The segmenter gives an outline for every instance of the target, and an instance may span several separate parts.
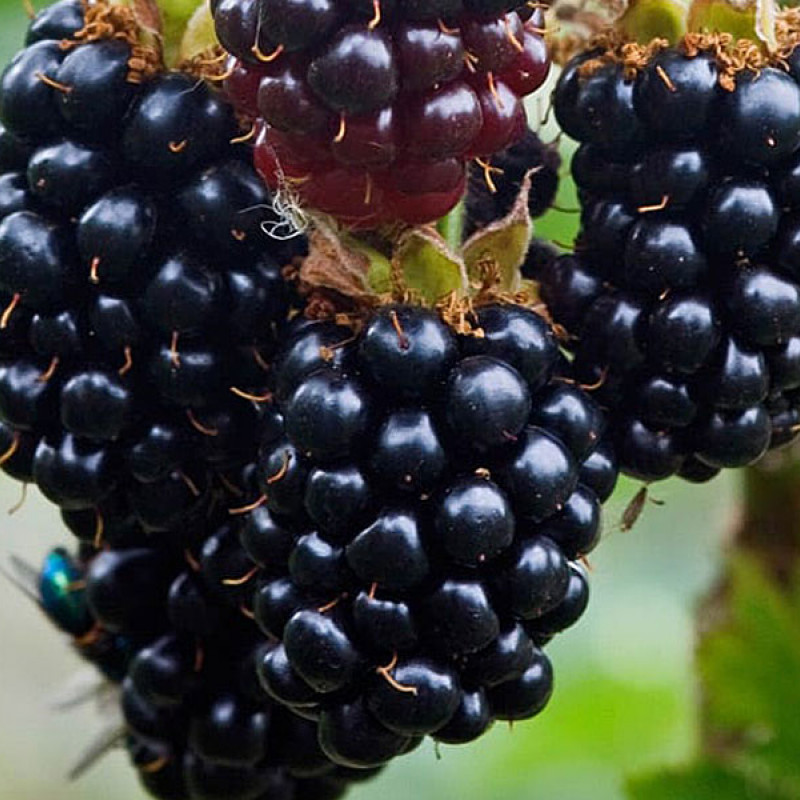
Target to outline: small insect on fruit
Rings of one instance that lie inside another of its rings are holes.
[[[626,507],[620,520],[619,527],[622,532],[627,532],[633,529],[640,517],[648,501],[656,505],[660,506],[664,505],[664,501],[654,498],[649,495],[649,487],[643,485],[637,492]]]

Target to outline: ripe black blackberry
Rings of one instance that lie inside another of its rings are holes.
[[[260,570],[252,602],[255,619],[267,635],[280,641],[268,647],[257,667],[265,692],[304,718],[319,720],[319,744],[332,761],[355,770],[375,767],[416,746],[426,733],[452,744],[476,739],[497,719],[531,718],[545,706],[552,688],[552,669],[542,648],[553,635],[576,622],[588,601],[588,584],[576,560],[593,549],[599,536],[600,506],[615,486],[616,460],[604,437],[605,419],[596,404],[571,381],[558,378],[559,349],[548,323],[525,307],[495,304],[481,307],[471,319],[473,335],[457,335],[436,312],[409,305],[389,305],[376,312],[359,334],[329,322],[299,322],[288,334],[276,363],[276,402],[281,424],[271,424],[263,435],[253,507],[240,532],[241,543]]]
[[[446,214],[459,200],[465,188],[465,164],[472,158],[490,157],[521,137],[526,127],[522,98],[536,90],[546,78],[550,62],[542,35],[542,11],[520,2],[416,2],[323,0],[222,0],[212,5],[217,33],[224,47],[235,56],[226,88],[239,109],[263,121],[256,151],[258,169],[273,189],[287,182],[301,203],[352,224],[371,227],[400,220],[411,223],[428,222]]]
[[[694,38],[676,46],[657,49],[630,79],[615,56],[596,51],[576,57],[563,71],[554,94],[554,111],[564,131],[581,143],[571,163],[584,211],[575,253],[541,269],[542,294],[554,318],[574,336],[575,370],[581,383],[602,385],[594,396],[611,409],[621,468],[637,477],[653,481],[677,472],[690,480],[708,480],[719,468],[743,466],[757,460],[768,448],[796,439],[800,380],[800,287],[795,238],[797,195],[794,178],[800,156],[800,93],[797,53],[787,54],[789,69],[764,63],[758,71],[731,72],[710,41]]]
[[[280,271],[293,252],[262,233],[261,224],[274,221],[271,197],[249,163],[252,151],[234,141],[239,132],[231,110],[214,89],[193,75],[165,71],[140,47],[131,13],[98,2],[83,12],[83,4],[64,0],[32,20],[27,47],[16,55],[0,78],[0,187],[0,466],[16,479],[35,482],[46,496],[61,507],[67,524],[82,540],[130,545],[138,537],[172,530],[192,514],[201,517],[256,453],[249,432],[259,417],[268,379],[265,365],[291,300]]]
[[[218,561],[219,544],[236,538],[229,522],[213,518],[186,538],[188,552],[197,547],[198,561],[191,556],[171,558],[160,548],[140,547],[96,553],[91,548],[76,558],[60,548],[48,554],[39,572],[17,560],[19,582],[57,628],[71,637],[77,653],[97,667],[103,679],[119,686],[119,710],[122,728],[107,739],[109,748],[123,738],[145,790],[158,799],[241,800],[258,796],[262,800],[283,800],[342,797],[352,780],[366,780],[371,774],[353,776],[327,759],[317,744],[316,723],[299,718],[271,702],[257,686],[255,664],[266,645],[246,609],[238,607],[238,574],[220,581],[219,568],[234,565]]]

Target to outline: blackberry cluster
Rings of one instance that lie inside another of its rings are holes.
[[[333,764],[318,748],[315,723],[299,718],[271,702],[257,686],[254,665],[265,645],[256,625],[239,608],[238,576],[221,580],[220,570],[231,565],[219,559],[220,545],[234,535],[229,522],[200,528],[186,540],[199,546],[197,560],[163,548],[131,548],[97,553],[86,548],[78,559],[59,548],[47,556],[36,587],[43,611],[58,628],[73,637],[75,649],[110,681],[117,685],[128,753],[147,792],[162,800],[333,800],[343,794],[350,783],[371,778],[375,771],[354,773]]]
[[[217,33],[224,47],[235,56],[227,83],[228,94],[241,110],[260,120],[256,156],[258,169],[272,189],[285,187],[304,205],[332,215],[349,224],[367,226],[404,221],[411,223],[427,222],[446,214],[464,193],[467,161],[499,152],[524,135],[526,120],[522,98],[539,88],[548,74],[550,61],[543,38],[543,12],[517,0],[437,0],[433,2],[397,2],[390,0],[220,0],[212,3]]]
[[[517,720],[535,716],[549,700],[553,674],[542,648],[553,635],[577,622],[588,602],[588,580],[576,560],[593,549],[600,534],[600,506],[613,489],[618,471],[598,405],[572,382],[558,377],[561,361],[556,339],[544,319],[522,306],[493,304],[473,312],[471,334],[457,334],[436,312],[405,304],[382,307],[356,336],[350,328],[323,321],[296,321],[276,360],[275,408],[263,431],[252,509],[240,532],[240,543],[260,570],[252,601],[255,620],[273,643],[257,664],[260,681],[269,696],[302,717],[318,721],[319,746],[333,762],[352,769],[371,769],[416,746],[427,733],[448,744],[478,739],[495,720]]]
[[[662,49],[630,80],[619,61],[596,52],[580,55],[565,68],[554,94],[554,109],[564,132],[581,142],[571,164],[582,202],[582,228],[574,253],[541,270],[542,294],[554,318],[574,336],[575,370],[580,382],[600,385],[595,396],[612,410],[621,468],[646,481],[677,473],[696,481],[711,478],[720,468],[744,466],[758,459],[767,449],[795,439],[800,420],[800,52],[789,58],[788,69],[774,67],[723,75],[714,54],[680,45]]]
[[[239,134],[231,109],[207,84],[188,74],[142,70],[124,29],[108,39],[90,40],[90,33],[111,28],[109,6],[90,5],[85,30],[82,2],[62,0],[31,21],[26,46],[5,69],[0,82],[0,466],[20,481],[34,481],[48,499],[58,504],[69,527],[83,540],[131,544],[145,534],[171,531],[195,512],[202,519],[222,481],[236,487],[241,469],[255,456],[249,433],[257,423],[267,381],[266,363],[291,301],[280,268],[290,253],[261,232],[261,224],[274,220],[271,197],[250,164],[250,149],[230,142]]]

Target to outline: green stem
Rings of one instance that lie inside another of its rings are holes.
[[[455,252],[460,252],[463,238],[465,210],[464,201],[462,200],[445,216],[440,219],[437,224],[437,230],[446,241],[449,247]]]
[[[792,582],[796,580],[800,554],[800,452],[796,446],[787,450],[771,453],[756,466],[748,468],[741,474],[743,502],[730,544],[728,555],[718,580],[699,606],[696,621],[698,645],[715,637],[720,630],[725,630],[731,615],[731,565],[741,561],[742,555],[759,564],[777,585],[792,591]],[[730,750],[739,746],[741,742],[732,742],[720,737],[719,730],[706,715],[705,687],[700,684],[701,715],[701,742],[704,752],[713,757],[729,754]]]
[[[797,457],[797,449],[771,454],[760,464],[747,470],[744,475],[744,509],[734,542],[735,547],[755,556],[780,580],[784,580],[793,573],[800,556],[800,461]]]

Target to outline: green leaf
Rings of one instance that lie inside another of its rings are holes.
[[[665,38],[671,43],[676,43],[686,31],[687,17],[687,3],[682,0],[632,0],[626,11],[617,23],[617,27],[635,41],[645,44],[656,38]]]
[[[534,171],[525,176],[518,196],[507,216],[477,231],[464,244],[463,253],[469,279],[480,283],[483,279],[481,265],[489,261],[496,266],[500,282],[499,288],[512,292],[519,288],[521,280],[520,268],[526,256],[532,234],[532,225],[528,209],[528,197]]]
[[[800,795],[800,604],[800,572],[792,580],[780,582],[753,556],[744,554],[730,560],[725,581],[704,608],[701,619],[705,623],[696,657],[701,686],[703,740],[707,756],[694,765],[631,780],[628,787],[631,800],[718,800],[796,800]]]
[[[447,243],[435,229],[426,227],[410,228],[401,235],[394,249],[393,258],[398,267],[407,288],[415,290],[427,302],[434,303],[454,291],[463,292],[466,288],[466,273],[463,261],[448,247]]]
[[[698,666],[704,693],[705,722],[712,741],[718,740],[723,747],[793,788],[795,797],[800,797],[800,640],[800,575],[793,591],[787,591],[770,579],[755,562],[742,558],[732,563],[726,598],[726,619],[704,637],[698,650]]]
[[[766,789],[756,787],[743,776],[724,767],[709,763],[704,763],[630,780],[627,785],[628,795],[631,800],[784,800],[783,796]]]

